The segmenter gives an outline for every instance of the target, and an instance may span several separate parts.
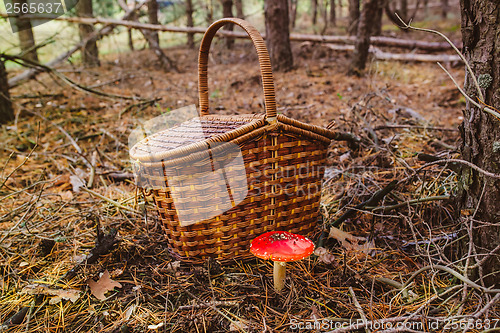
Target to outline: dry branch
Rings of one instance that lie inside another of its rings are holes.
[[[398,185],[398,181],[394,180],[382,189],[373,194],[371,198],[365,201],[350,209],[346,212],[340,217],[336,220],[330,223],[325,224],[333,227],[339,227],[341,223],[351,217],[360,210],[368,206],[371,206],[377,203],[385,197],[389,193]]]
[[[391,124],[386,124],[388,125],[383,125],[377,126],[373,128],[374,131],[386,129],[421,129],[431,131],[429,130],[437,131],[454,132],[458,132],[458,129],[454,128],[450,128],[433,126],[410,125]]]
[[[105,201],[113,205],[119,209],[121,209],[137,215],[142,215],[137,211],[132,208],[123,205],[118,202],[108,198],[100,194],[85,187],[81,187],[81,191],[82,190]]]
[[[457,55],[440,54],[434,55],[425,54],[405,53],[391,53],[382,51],[379,49],[371,46],[369,51],[376,59],[383,60],[411,61],[424,62],[442,62],[446,63],[457,62],[461,62],[461,58]],[[354,51],[354,45],[348,45],[325,44],[327,48],[337,51]]]
[[[443,160],[439,160],[429,163],[428,163],[416,170],[414,171],[416,172],[420,171],[420,170],[429,166],[439,164],[458,163],[463,164],[481,173],[486,176],[497,179],[500,179],[500,174],[496,174],[482,169],[476,165],[467,161],[459,159],[441,159]]]

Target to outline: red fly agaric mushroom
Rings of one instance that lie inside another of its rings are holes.
[[[286,272],[286,262],[295,261],[305,258],[312,254],[314,250],[314,243],[306,237],[288,232],[284,231],[271,231],[261,235],[252,240],[250,247],[250,252],[257,257],[265,260],[270,259],[274,262],[274,272],[273,270],[274,286],[278,292],[283,288]]]

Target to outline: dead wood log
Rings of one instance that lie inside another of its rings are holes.
[[[61,20],[75,23],[90,24],[102,24],[119,25],[131,28],[180,33],[205,34],[206,29],[201,27],[182,27],[162,25],[157,25],[124,20],[97,18],[67,17],[61,16],[56,18],[52,17],[36,16],[37,19]],[[373,36],[370,40],[370,45],[395,47],[409,49],[418,49],[428,51],[439,51],[452,49],[450,45],[444,42],[430,42],[379,36]],[[355,44],[356,36],[350,36],[316,35],[291,33],[290,36],[290,41],[306,41],[322,43],[351,44]],[[232,32],[230,31],[219,30],[217,34],[222,37],[245,38],[249,38],[246,33],[237,31]],[[33,15],[21,16],[27,19],[34,18]],[[0,17],[8,17],[8,14],[0,13]],[[461,43],[457,43],[456,46],[461,49]],[[265,33],[263,37],[265,40]]]
[[[381,60],[411,61],[420,62],[436,62],[451,63],[462,62],[461,58],[457,55],[441,54],[429,55],[431,54],[400,53],[391,53],[382,51],[379,49],[374,47],[370,47],[369,51],[376,59]],[[354,51],[354,45],[348,45],[326,44],[325,46],[330,49],[337,51]]]

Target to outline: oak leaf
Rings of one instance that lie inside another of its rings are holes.
[[[87,281],[88,286],[89,285],[91,293],[98,299],[102,301],[106,300],[105,294],[109,291],[113,290],[115,287],[120,288],[123,286],[120,283],[111,279],[108,270],[105,270],[102,274],[97,282],[92,279],[92,278]]]

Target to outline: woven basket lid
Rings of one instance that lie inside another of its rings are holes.
[[[130,157],[134,160],[139,161],[144,163],[164,160],[170,158],[180,157],[184,155],[208,148],[204,143],[208,138],[212,142],[227,142],[238,135],[242,135],[254,129],[264,126],[266,123],[264,114],[251,114],[249,115],[227,116],[205,116],[199,117],[189,120],[171,128],[161,131],[149,136],[138,142],[130,149]]]

